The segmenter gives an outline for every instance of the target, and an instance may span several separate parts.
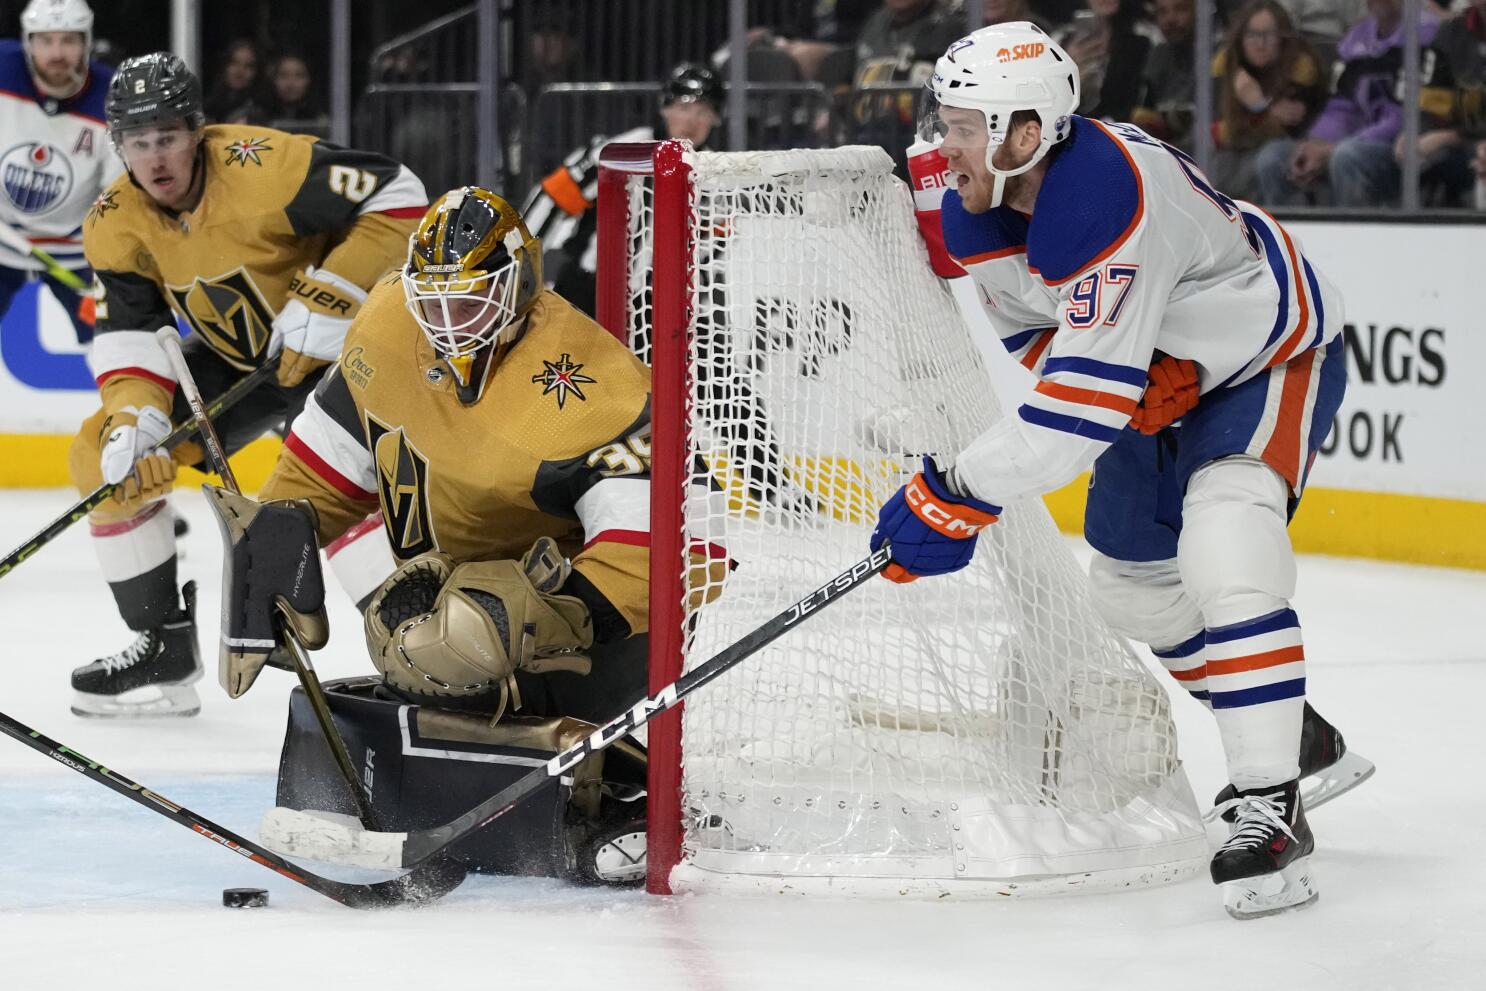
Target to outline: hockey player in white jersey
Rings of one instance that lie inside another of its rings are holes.
[[[921,136],[934,140],[950,172],[940,220],[947,253],[967,271],[1007,349],[1039,377],[1031,398],[964,449],[946,471],[931,462],[883,507],[872,544],[893,544],[888,576],[901,581],[955,571],[970,561],[977,535],[1011,500],[1055,490],[1092,466],[1085,534],[1097,554],[1090,569],[1093,597],[1116,630],[1149,644],[1179,682],[1214,711],[1231,780],[1214,809],[1232,824],[1210,867],[1231,914],[1245,918],[1307,904],[1318,894],[1308,862],[1314,843],[1301,798],[1301,774],[1337,769],[1342,739],[1305,703],[1305,661],[1299,620],[1290,605],[1297,573],[1286,527],[1346,386],[1340,298],[1281,226],[1258,209],[1220,194],[1185,155],[1129,124],[1107,124],[1073,115],[1079,101],[1079,70],[1052,40],[1028,22],[985,27],[951,46],[937,64]],[[1347,785],[1372,770],[1364,761]]]
[[[40,278],[66,308],[81,344],[92,338],[91,300],[74,286],[87,286],[92,279],[83,253],[81,225],[89,206],[123,169],[107,136],[103,102],[113,72],[102,63],[89,61],[93,14],[85,0],[31,0],[21,15],[22,39],[0,41],[0,191],[0,308],[3,317],[16,293],[29,281]],[[46,261],[32,251],[39,248]]]

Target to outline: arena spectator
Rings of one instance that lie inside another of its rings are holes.
[[[286,130],[323,134],[328,125],[328,112],[316,94],[309,66],[305,58],[297,53],[285,53],[276,59],[269,71],[270,86],[265,113],[271,125]]]
[[[1457,206],[1476,180],[1470,165],[1475,142],[1486,138],[1486,0],[1472,0],[1471,6],[1441,25],[1422,61],[1420,102],[1423,115],[1417,147],[1421,162],[1421,198],[1425,205]],[[1402,164],[1404,153],[1404,138],[1401,134],[1395,146],[1395,158]]]
[[[1155,23],[1163,38],[1162,42],[1154,47],[1146,63],[1140,103],[1132,112],[1131,120],[1154,136],[1190,151],[1194,101],[1194,38],[1195,16],[1194,0],[1155,0],[1154,9]]]
[[[1486,211],[1486,141],[1481,141],[1476,146],[1476,152],[1471,166],[1476,177],[1475,208],[1482,211]]]
[[[1211,66],[1215,87],[1214,155],[1208,171],[1216,187],[1236,197],[1255,200],[1260,194],[1255,169],[1255,152],[1266,143],[1301,138],[1327,96],[1322,69],[1307,40],[1296,29],[1284,7],[1275,0],[1251,0],[1237,13]]]
[[[1291,21],[1302,36],[1318,51],[1329,57],[1335,54],[1337,45],[1348,28],[1362,19],[1366,8],[1366,0],[1280,0]]]
[[[901,175],[904,171],[904,148],[911,143],[915,121],[914,110],[919,87],[931,76],[934,64],[951,43],[966,34],[964,13],[943,0],[884,0],[881,8],[866,20],[855,47],[854,95],[847,114],[849,142],[880,145],[892,155]],[[869,89],[885,85],[900,87],[898,91],[873,95]]]
[[[1024,21],[1033,23],[1051,35],[1054,27],[1034,11],[1031,0],[981,0],[983,7],[983,24],[987,26],[997,24]]]
[[[230,43],[221,57],[220,66],[205,100],[204,110],[209,123],[262,123],[264,119],[260,74],[262,59],[257,44],[243,37]]]
[[[1399,170],[1393,156],[1393,144],[1402,127],[1402,110],[1396,96],[1396,81],[1402,62],[1404,0],[1368,0],[1369,15],[1356,24],[1339,43],[1335,88],[1304,140],[1283,139],[1269,142],[1256,155],[1255,168],[1265,204],[1280,206],[1329,201],[1335,205],[1349,207],[1375,206],[1396,201],[1399,188]],[[1431,43],[1439,22],[1432,14],[1422,13],[1418,32],[1421,44]]]
[[[1086,0],[1086,8],[1076,12],[1072,23],[1055,37],[1079,68],[1081,80],[1081,102],[1076,112],[1083,116],[1106,120],[1129,120],[1141,93],[1144,68],[1157,36],[1154,28],[1141,19],[1142,7],[1139,0]]]

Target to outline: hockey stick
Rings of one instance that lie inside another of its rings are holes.
[[[5,575],[113,495],[117,485],[105,483],[50,523],[34,536],[0,560],[0,579]],[[210,404],[207,411],[214,416],[234,406],[244,397],[266,381],[275,371],[275,363],[270,363],[256,369],[241,379]],[[168,449],[178,446],[198,431],[194,421],[189,421],[174,429],[159,445]]]
[[[298,678],[313,711],[325,742],[350,791],[360,818],[369,828],[380,829],[381,821],[365,791],[331,715],[322,687],[308,655],[290,624],[279,624],[280,644],[288,649]],[[228,490],[237,495],[241,491],[183,353],[178,335],[173,327],[162,327],[156,333],[156,337],[176,373],[178,382],[192,410],[212,464]]]
[[[80,295],[89,295],[89,286],[73,272],[61,265],[59,261],[48,253],[32,244],[27,238],[17,232],[7,223],[0,221],[0,243],[21,255],[29,255],[45,266],[47,274],[55,280]]]
[[[385,869],[412,868],[438,855],[512,809],[552,778],[561,776],[584,759],[607,748],[770,643],[799,623],[865,582],[885,568],[890,560],[890,546],[886,544],[670,685],[640,701],[580,741],[457,818],[438,826],[404,833],[359,831],[314,814],[280,807],[270,811],[259,831],[263,841],[289,855],[349,865]]]
[[[427,904],[456,889],[465,877],[464,869],[438,863],[400,877],[368,884],[341,882],[299,869],[275,853],[211,821],[22,724],[4,713],[0,713],[0,731],[20,742],[141,805],[278,874],[351,908],[370,908]]]

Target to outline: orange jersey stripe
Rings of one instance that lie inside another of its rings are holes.
[[[1026,245],[1017,245],[969,256],[958,260],[961,265],[969,265],[1004,257],[1009,257],[1014,255],[1026,253]]]
[[[1074,387],[1049,381],[1042,381],[1034,388],[1037,392],[1055,399],[1083,405],[1099,407],[1115,411],[1132,416],[1139,404],[1138,400],[1116,394]]]
[[[1304,660],[1303,646],[1295,645],[1269,651],[1222,660],[1208,660],[1206,666],[1208,677],[1258,670]]]
[[[1208,673],[1206,664],[1191,669],[1179,671],[1171,671],[1169,672],[1174,679],[1184,682],[1201,680],[1205,678]]]
[[[1293,489],[1298,489],[1304,440],[1301,436],[1312,368],[1316,352],[1311,351],[1285,366],[1279,407],[1273,432],[1261,455],[1261,459],[1282,475]]]
[[[1037,341],[1028,350],[1021,360],[1021,364],[1029,370],[1035,369],[1037,363],[1050,344],[1054,335],[1053,329],[1044,332]]]

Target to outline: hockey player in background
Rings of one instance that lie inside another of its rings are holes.
[[[1096,553],[1091,568],[1092,595],[1113,628],[1150,646],[1179,682],[1216,716],[1231,782],[1214,809],[1232,824],[1210,867],[1231,914],[1244,918],[1308,904],[1318,894],[1308,861],[1314,845],[1302,798],[1302,784],[1335,794],[1372,771],[1305,702],[1305,665],[1300,623],[1290,604],[1297,571],[1286,528],[1345,389],[1341,299],[1287,232],[1269,216],[1212,188],[1188,157],[1130,125],[1102,123],[1073,115],[1080,98],[1077,67],[1041,30],[1021,21],[983,29],[952,44],[936,67],[922,134],[937,144],[951,176],[940,219],[947,252],[967,271],[1007,349],[1040,378],[1029,399],[941,468],[931,461],[883,507],[872,543],[891,541],[895,581],[954,572],[969,562],[979,530],[994,523],[1007,501],[1052,491],[1092,467],[1084,534]]]
[[[0,318],[6,313],[15,295],[27,281],[39,278],[66,309],[80,344],[92,340],[92,310],[86,295],[65,285],[29,248],[39,248],[84,284],[90,281],[80,228],[89,205],[122,170],[103,123],[104,99],[113,70],[89,58],[94,13],[83,0],[30,0],[21,15],[21,40],[0,40],[0,106],[0,189],[0,221],[9,236],[0,237]]]
[[[597,185],[600,152],[606,144],[688,139],[695,150],[707,150],[724,110],[725,90],[714,72],[699,64],[683,62],[672,70],[662,90],[658,121],[612,136],[599,136],[575,151],[533,189],[520,212],[544,248],[544,273],[553,290],[591,316],[595,311],[595,274],[597,266]]]
[[[84,494],[105,482],[123,485],[89,516],[93,543],[121,616],[137,635],[130,647],[73,671],[74,713],[101,716],[192,715],[200,708],[193,684],[202,674],[194,625],[192,584],[178,590],[172,518],[164,503],[179,464],[196,465],[204,452],[192,442],[166,453],[158,443],[191,414],[153,331],[182,317],[192,331],[184,351],[204,395],[215,396],[263,362],[280,356],[276,379],[217,418],[217,429],[230,452],[292,419],[339,350],[347,328],[375,280],[401,261],[407,237],[428,203],[422,185],[405,167],[378,155],[346,149],[303,136],[243,125],[203,125],[201,84],[177,56],[158,52],[124,61],[113,79],[105,102],[109,136],[128,170],[95,201],[85,221],[84,244],[97,281],[97,333],[90,358],[103,406],[83,423],[68,455],[72,479]]]

